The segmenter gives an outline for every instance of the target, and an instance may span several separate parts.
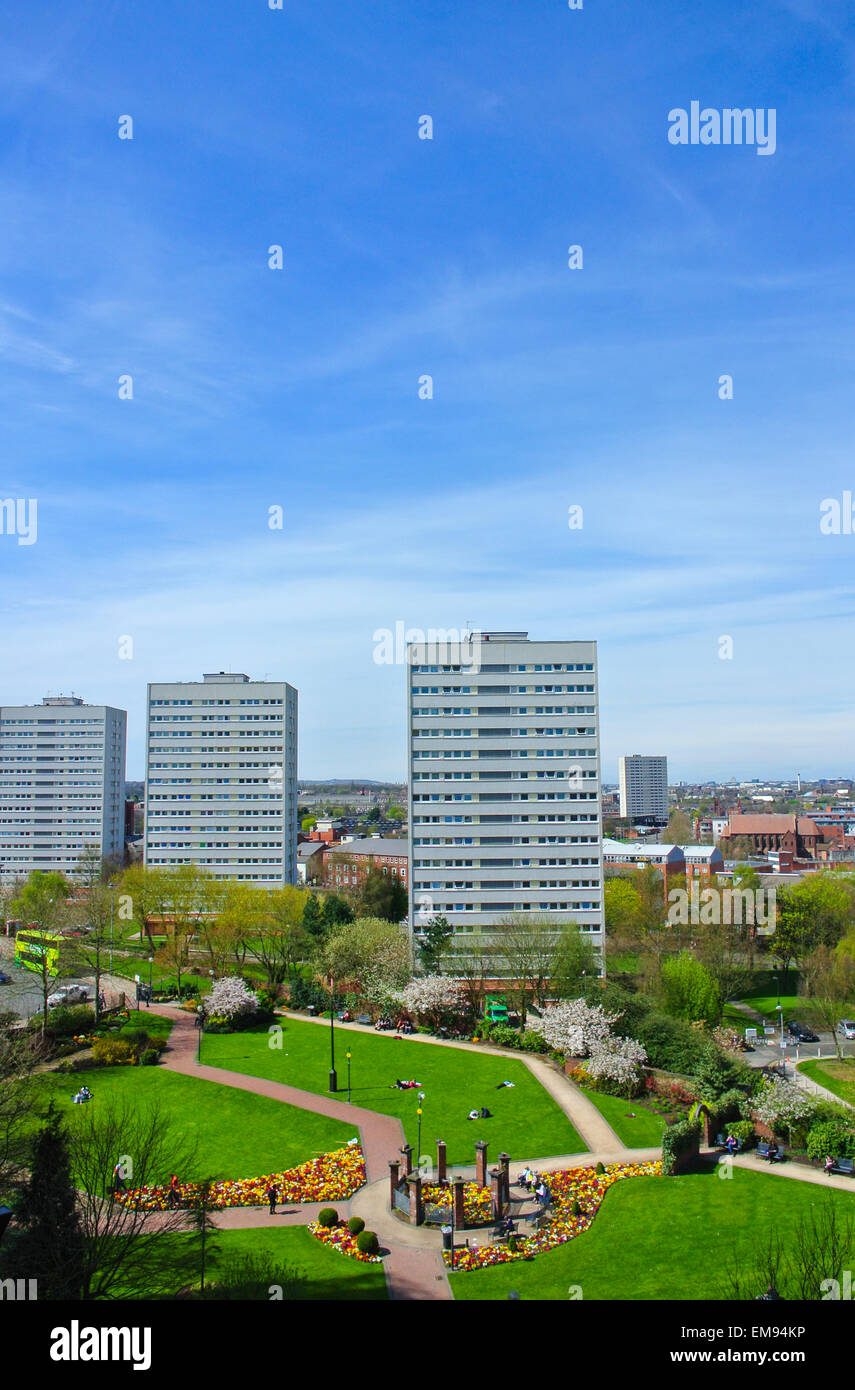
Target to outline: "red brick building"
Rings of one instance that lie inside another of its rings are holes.
[[[405,889],[408,883],[410,848],[409,840],[378,837],[356,839],[329,847],[324,853],[323,880],[324,886],[337,890],[357,890],[363,886],[369,867],[374,867],[386,875],[397,879]]]
[[[815,823],[808,818],[784,814],[751,814],[731,813],[727,833],[722,839],[737,838],[750,840],[756,853],[763,854],[772,851],[784,851],[796,858],[814,859],[822,836]]]

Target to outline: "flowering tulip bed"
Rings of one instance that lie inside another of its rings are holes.
[[[547,1174],[553,1198],[552,1214],[539,1230],[527,1236],[520,1235],[513,1250],[505,1245],[488,1245],[455,1251],[454,1268],[459,1272],[526,1259],[565,1243],[589,1228],[609,1187],[622,1178],[661,1175],[661,1161],[636,1164],[618,1164],[608,1166],[603,1174],[590,1167],[579,1167]],[[443,1252],[444,1263],[451,1265],[451,1252]],[[578,1214],[572,1214],[578,1202]]]
[[[316,1222],[309,1224],[308,1230],[316,1238],[331,1248],[346,1256],[368,1263],[382,1263],[381,1256],[363,1253],[358,1249],[357,1238],[348,1228],[346,1223],[340,1222],[332,1227],[323,1226]]]
[[[217,1209],[238,1206],[262,1205],[266,1203],[268,1188],[272,1185],[278,1189],[278,1201],[298,1203],[349,1199],[365,1182],[365,1160],[360,1146],[355,1144],[320,1156],[288,1171],[242,1180],[224,1180],[214,1184],[211,1191],[211,1207]],[[168,1186],[150,1187],[116,1192],[114,1199],[124,1205],[145,1210],[168,1210],[170,1190]],[[198,1189],[198,1184],[187,1183],[178,1185],[182,1204],[190,1205]]]
[[[492,1205],[490,1188],[481,1187],[474,1182],[466,1182],[464,1186],[464,1218],[467,1226],[477,1226],[490,1223],[492,1215]],[[431,1184],[422,1188],[424,1206],[448,1206],[452,1200],[452,1191],[450,1187]]]

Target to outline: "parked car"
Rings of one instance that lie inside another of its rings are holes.
[[[787,1030],[792,1038],[799,1042],[819,1042],[819,1038],[817,1034],[807,1027],[792,1020],[787,1026]]]
[[[848,1019],[842,1019],[837,1026],[837,1032],[841,1034],[846,1040],[855,1040],[855,1021]]]
[[[12,977],[0,969],[0,984],[7,984],[12,982]]]
[[[67,986],[61,987],[48,996],[47,1002],[49,1007],[56,1007],[87,1002],[89,996],[87,987],[83,985],[72,984]]]

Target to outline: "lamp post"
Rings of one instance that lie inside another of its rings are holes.
[[[351,1052],[348,1050],[346,1054],[347,1062],[347,1079],[348,1103],[351,1103]]]
[[[110,970],[111,976],[113,971],[113,955],[114,933],[114,888],[111,882],[110,887]]]
[[[149,971],[149,982],[147,1002],[147,1006],[149,1009],[152,995],[152,981],[153,957],[151,954],[148,958],[150,970]]]
[[[203,1029],[204,1011],[200,1004],[197,1008],[197,1025],[198,1031],[197,1062],[201,1063],[201,1054]]]
[[[424,1099],[424,1093],[418,1092],[418,1099],[419,1103],[417,1108],[418,1126],[417,1151],[417,1168],[420,1168],[421,1140],[422,1114],[422,1103]]]
[[[334,981],[332,976],[330,976],[329,984],[330,992],[330,1046],[331,1050],[330,1059],[329,1087],[330,1093],[337,1093],[337,1076],[335,1066],[334,1037]]]
[[[780,1044],[782,1051],[785,1046],[783,1016],[783,1006],[779,1001],[775,1008],[779,1012],[780,1026]]]

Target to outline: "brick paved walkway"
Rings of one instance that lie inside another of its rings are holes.
[[[452,1298],[435,1233],[424,1232],[428,1243],[415,1249],[401,1235],[410,1228],[399,1225],[387,1208],[389,1159],[398,1153],[406,1139],[399,1119],[327,1097],[307,1092],[288,1085],[200,1064],[195,1059],[199,1039],[193,1015],[167,1005],[153,1005],[151,1010],[173,1020],[174,1025],[162,1063],[169,1070],[261,1095],[308,1111],[345,1121],[358,1129],[366,1162],[367,1187],[355,1196],[347,1210],[358,1214],[357,1198],[370,1191],[382,1192],[382,1204],[372,1203],[372,1227],[387,1252],[384,1263],[389,1294],[393,1300],[431,1300]],[[233,1208],[216,1215],[217,1224],[226,1229],[266,1226],[280,1219],[286,1224],[309,1224],[319,1209],[317,1204],[304,1204],[296,1213],[289,1205],[289,1217],[271,1217],[266,1208]]]

